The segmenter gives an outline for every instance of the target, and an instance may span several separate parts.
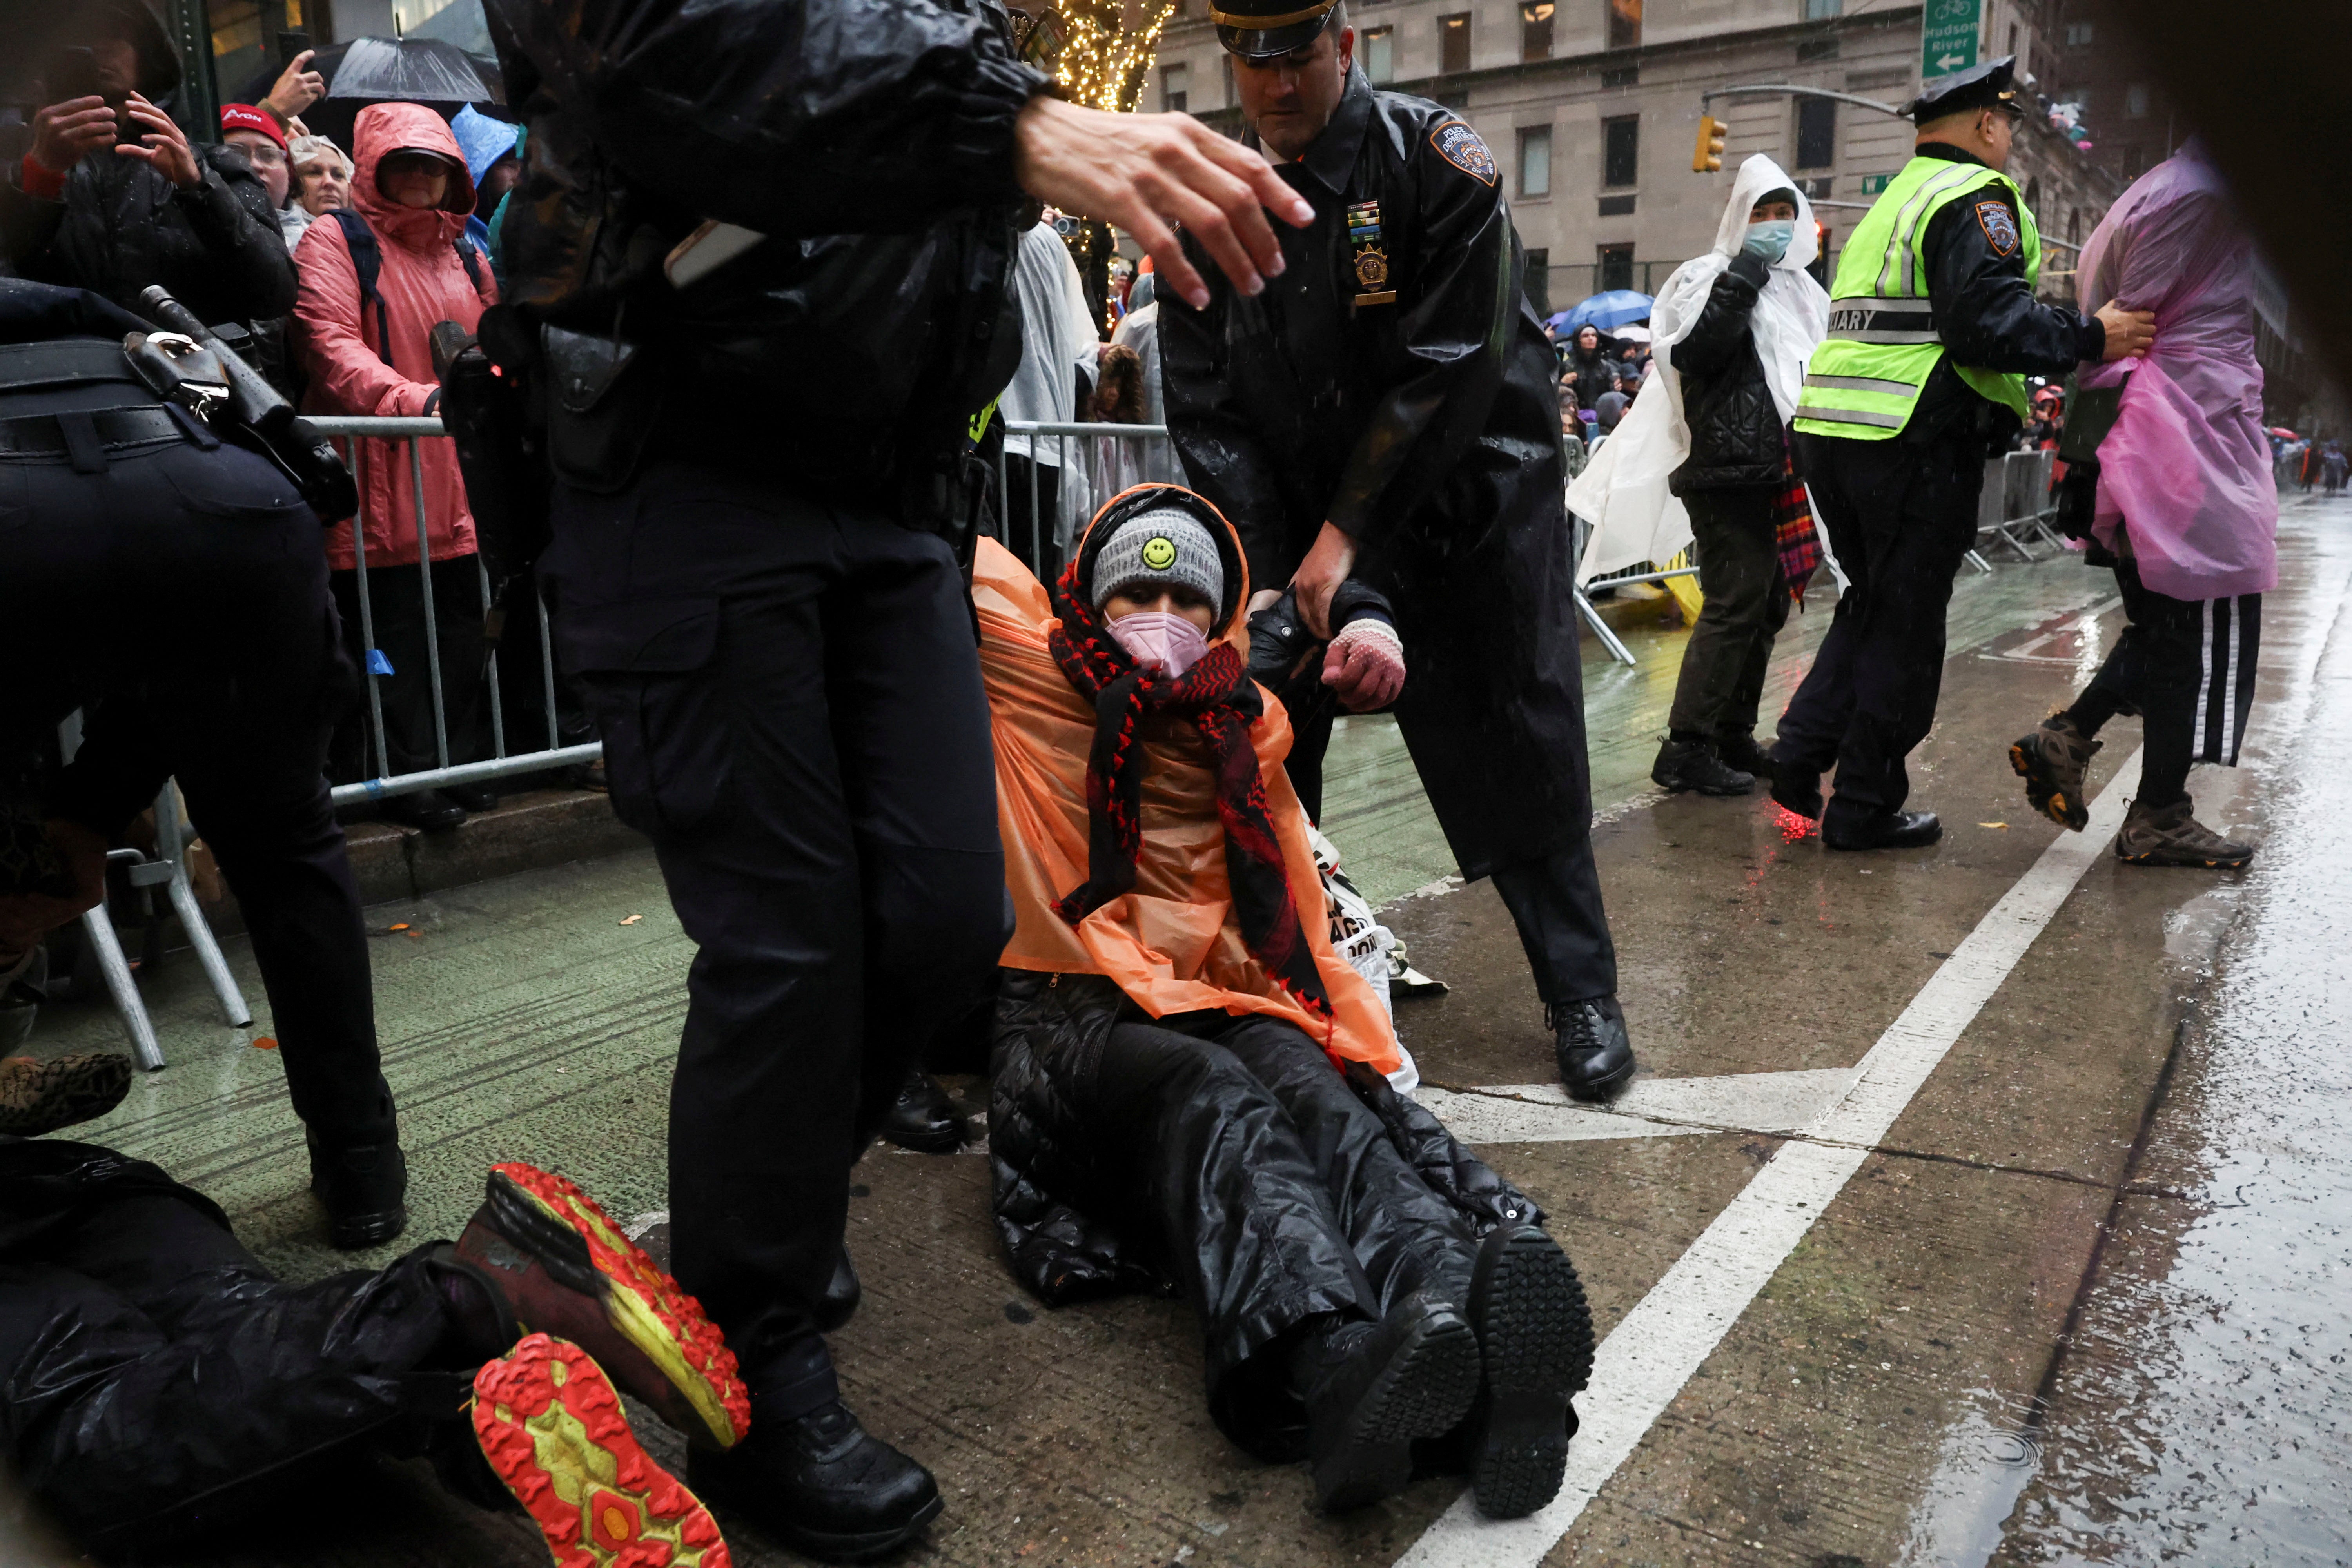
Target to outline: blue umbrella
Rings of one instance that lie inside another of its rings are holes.
[[[1648,319],[1652,311],[1653,297],[1628,289],[1617,289],[1591,295],[1571,309],[1556,314],[1549,320],[1556,331],[1565,336],[1589,323],[1602,331]]]

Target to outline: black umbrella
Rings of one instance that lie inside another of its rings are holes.
[[[327,79],[327,96],[300,116],[310,132],[331,137],[348,152],[358,110],[373,101],[411,101],[433,108],[446,120],[464,105],[492,106],[503,103],[503,79],[496,62],[439,39],[412,37],[399,40],[363,37],[319,50],[310,65]],[[268,92],[283,68],[275,66],[248,82],[243,101],[257,102]]]

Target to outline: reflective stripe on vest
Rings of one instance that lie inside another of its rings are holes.
[[[1980,164],[1916,157],[1899,173],[1850,237],[1833,281],[1827,334],[1811,359],[1792,427],[1807,433],[1868,440],[1886,440],[1906,426],[1927,380],[1947,353],[1937,330],[1918,247],[1927,224],[1942,207],[1988,185],[2002,186],[2018,211],[2029,286],[2038,279],[2040,247],[2035,224],[2013,182]],[[2022,377],[1956,366],[1965,382],[1980,395],[2026,413]]]

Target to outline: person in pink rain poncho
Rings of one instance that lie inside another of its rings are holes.
[[[2254,253],[2219,174],[2195,140],[2136,182],[2095,231],[2082,257],[2077,282],[2084,309],[2111,300],[2155,314],[2155,341],[2146,360],[2084,367],[2083,392],[2121,386],[2118,415],[2097,448],[2089,561],[2113,568],[2130,625],[2078,700],[2010,748],[2035,808],[2076,831],[2088,818],[2082,781],[2102,724],[2120,712],[2142,714],[2146,750],[2140,784],[2117,841],[2117,854],[2131,864],[2240,867],[2254,853],[2199,824],[2185,781],[2193,762],[2235,765],[2253,697],[2262,594],[2276,584],[2276,490],[2262,419],[2263,376],[2255,356]]]

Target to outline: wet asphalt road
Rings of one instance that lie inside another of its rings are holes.
[[[2352,501],[2288,508],[2245,767],[2192,775],[2201,816],[2263,844],[2250,873],[2140,870],[2029,814],[2003,749],[2084,680],[2121,625],[2104,575],[2056,562],[1962,584],[1937,729],[1916,758],[1915,801],[1942,812],[1948,836],[1932,850],[1832,857],[1759,801],[1657,800],[1640,780],[1670,691],[1678,633],[1637,639],[1643,668],[1589,675],[1604,819],[1596,839],[1644,1077],[1613,1112],[1557,1105],[1545,1037],[1508,921],[1487,888],[1430,891],[1392,908],[1417,963],[1454,986],[1402,1016],[1435,1104],[1540,1204],[1585,1278],[1606,1343],[1572,1457],[1571,1498],[1533,1525],[1501,1531],[1461,1517],[1444,1479],[1337,1521],[1307,1513],[1303,1473],[1249,1463],[1206,1420],[1193,1324],[1181,1304],[1139,1298],[1048,1313],[1022,1300],[985,1226],[986,1161],[877,1152],[860,1167],[850,1231],[867,1304],[836,1342],[855,1407],[939,1472],[950,1510],[911,1562],[979,1565],[1718,1563],[2337,1563],[2352,1556],[2352,1446],[2342,1433],[2352,1333],[2346,1275],[2352,1156],[2344,822],[2352,821]],[[688,948],[641,854],[486,884],[373,912],[382,1029],[416,1173],[414,1239],[462,1226],[488,1162],[518,1157],[565,1169],[625,1216],[662,1207],[663,1102]],[[257,1252],[300,1278],[343,1265],[321,1247],[275,1058],[218,1026],[184,964],[147,981],[174,1064],[87,1135],[161,1163],[218,1197]],[[415,1465],[387,1464],[231,1542],[165,1560],[225,1563],[525,1564],[545,1561],[528,1531],[446,1500]],[[1429,879],[1426,826],[1372,727],[1351,740],[1358,814],[1339,842],[1401,893]],[[2137,724],[2118,720],[2091,776],[2111,817],[2127,793]],[[67,1009],[45,1025],[42,1049],[111,1041],[106,1017]],[[1811,614],[1785,638],[1770,691],[1801,674]],[[739,1563],[799,1561],[739,1528]]]

